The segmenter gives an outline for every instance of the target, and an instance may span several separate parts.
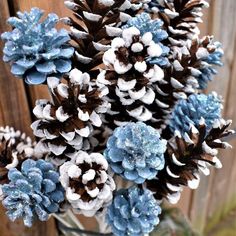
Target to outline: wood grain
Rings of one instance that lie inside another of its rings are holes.
[[[211,84],[210,89],[216,91],[224,97],[225,103],[224,117],[229,118],[234,120],[233,128],[235,125],[236,118],[232,111],[233,108],[235,111],[235,92],[233,88],[235,81],[235,77],[232,73],[232,66],[235,60],[235,50],[236,30],[235,26],[236,18],[236,1],[232,0],[226,1],[215,0],[213,6],[212,18],[211,23],[211,33],[215,35],[217,40],[222,42],[225,53],[223,63],[224,61],[224,65],[219,71],[219,73],[214,83]],[[208,226],[220,220],[225,209],[225,204],[227,201],[227,195],[228,189],[231,181],[235,182],[236,179],[232,180],[231,177],[231,170],[234,164],[234,158],[232,151],[228,150],[220,153],[221,158],[223,166],[223,169],[214,171],[215,173],[212,184],[211,189],[207,190],[211,193],[210,199],[208,203],[208,216],[207,221],[209,222]],[[230,191],[236,193],[236,187]]]
[[[232,159],[232,164],[229,172],[230,176],[228,184],[226,199],[226,204],[224,208],[222,213],[222,217],[228,213],[232,208],[236,207],[236,156],[235,149],[236,145],[236,141],[235,138],[231,144],[233,147],[227,154],[225,157],[226,158]],[[236,111],[234,103],[235,103],[236,97],[235,89],[236,79],[236,61],[235,59],[232,63],[232,65],[231,82],[229,88],[229,95],[227,101],[227,105],[226,116],[233,120],[233,126],[235,129],[236,123]],[[234,51],[234,55],[236,55],[236,36],[235,38]]]
[[[14,126],[18,129],[23,129],[27,134],[31,134],[31,130],[29,126],[30,122],[30,119],[27,99],[25,91],[22,80],[13,78],[9,70],[9,66],[1,61],[0,66],[0,75],[1,79],[0,80],[0,119],[1,125],[7,125]],[[0,19],[0,33],[10,28],[6,25],[6,20],[9,16],[8,6],[7,4],[7,0],[2,0],[0,3],[0,12],[1,10]],[[4,57],[2,51],[3,49],[3,43],[0,39],[0,58]]]
[[[214,91],[218,92],[218,94],[222,95],[225,101],[225,112],[226,118],[232,117],[234,120],[234,115],[232,112],[236,109],[231,105],[235,99],[235,94],[233,85],[234,83],[232,73],[232,62],[234,61],[235,55],[234,49],[236,36],[235,31],[236,13],[235,15],[236,1],[232,0],[227,1],[219,0],[213,0],[209,2],[211,4],[204,18],[204,25],[202,25],[201,29],[205,34],[214,35],[216,40],[222,42],[225,52],[224,63],[224,67],[220,68],[218,74],[212,84],[211,82],[207,91],[207,92]],[[223,155],[221,159],[224,167],[220,170],[213,170],[210,177],[202,177],[199,189],[193,192],[192,201],[190,208],[190,216],[194,226],[200,231],[203,231],[205,227],[210,225],[209,222],[215,223],[219,220],[226,208],[225,206],[227,193],[232,197],[236,192],[235,184],[236,179],[234,173],[230,170],[233,169],[234,160],[232,151],[224,151],[219,154],[219,156]],[[229,192],[227,188],[231,182],[232,186]],[[231,114],[229,114],[228,109],[231,106]]]
[[[185,187],[182,192],[181,197],[179,201],[176,206],[173,207],[177,207],[181,209],[183,213],[186,217],[189,217],[189,210],[191,205],[192,197],[192,190],[186,187]]]

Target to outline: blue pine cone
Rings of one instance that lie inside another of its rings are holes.
[[[113,200],[112,204],[108,208],[106,220],[112,229],[112,233],[117,236],[142,236],[150,233],[159,222],[158,216],[161,212],[161,209],[157,202],[153,196],[152,192],[146,189],[140,189],[137,187],[132,187],[127,190],[123,189],[119,190]]]
[[[147,179],[154,179],[158,171],[163,169],[165,164],[164,153],[166,150],[167,141],[162,139],[161,138],[159,132],[155,129],[141,122],[135,123],[129,123],[124,126],[116,128],[112,136],[108,140],[106,149],[104,155],[108,161],[113,171],[128,180],[133,181],[138,184],[143,183]]]
[[[43,160],[36,161],[28,159],[24,161],[21,167],[21,171],[14,168],[9,171],[8,176],[10,183],[3,185],[2,189],[4,195],[3,206],[7,209],[6,213],[10,219],[10,220],[14,221],[18,218],[23,218],[24,224],[30,228],[35,217],[39,219],[39,220],[44,221],[48,220],[49,214],[52,213],[58,212],[59,208],[59,204],[64,200],[64,192],[60,184],[59,179],[59,174],[54,169],[52,164]]]
[[[208,85],[209,82],[213,80],[213,76],[217,74],[217,69],[213,67],[218,66],[223,66],[222,59],[224,52],[222,48],[222,46],[220,42],[214,42],[213,43],[213,39],[209,39],[212,40],[212,41],[210,44],[212,52],[209,52],[204,59],[203,57],[202,60],[202,67],[200,70],[201,73],[200,74],[198,78],[199,88],[200,89],[206,89]]]
[[[162,55],[159,57],[147,59],[150,64],[157,64],[160,66],[168,66],[169,62],[167,58],[170,49],[162,44],[161,41],[165,40],[168,36],[168,35],[166,31],[162,29],[163,23],[164,22],[159,19],[152,20],[149,14],[147,13],[142,13],[140,14],[139,14],[135,17],[130,18],[128,21],[123,27],[125,29],[132,27],[136,27],[140,32],[142,36],[147,33],[151,33],[152,35],[152,40],[161,47],[162,51]]]
[[[30,12],[17,12],[18,17],[10,17],[7,22],[14,28],[11,32],[6,32],[1,35],[1,38],[6,42],[3,50],[4,54],[3,60],[6,62],[11,62],[11,71],[15,76],[22,77],[29,84],[41,84],[45,82],[47,77],[53,75],[58,77],[65,73],[69,72],[71,69],[71,63],[70,59],[74,53],[74,49],[68,44],[70,37],[65,29],[57,30],[55,26],[59,20],[58,16],[55,14],[49,14],[45,20],[41,21],[40,20],[44,13],[41,9],[36,8],[32,8]]]
[[[199,123],[203,118],[207,127],[207,131],[211,129],[215,120],[221,118],[221,111],[223,107],[222,104],[221,98],[217,96],[218,95],[214,92],[208,95],[202,94],[192,94],[187,100],[183,99],[178,102],[175,106],[173,111],[169,122],[169,126],[172,132],[175,132],[177,129],[183,136],[185,132],[189,133],[191,124],[197,127],[199,126]]]

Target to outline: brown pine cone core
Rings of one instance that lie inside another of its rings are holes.
[[[89,195],[86,190],[85,187],[87,187],[89,191],[90,191],[96,188],[96,186],[99,190],[103,189],[104,185],[104,183],[100,184],[96,184],[97,181],[95,180],[100,179],[99,171],[103,170],[102,166],[96,163],[92,163],[92,166],[89,164],[85,162],[81,164],[79,164],[79,168],[83,171],[82,172],[79,178],[70,178],[69,181],[69,185],[73,190],[74,188],[75,193],[79,194],[84,202],[88,202],[96,198],[95,196],[94,198]],[[85,173],[90,170],[90,169],[95,170],[96,174],[94,178],[95,179],[88,181],[85,185],[82,181],[82,178]]]

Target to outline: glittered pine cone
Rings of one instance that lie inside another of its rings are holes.
[[[49,153],[49,157],[53,159],[59,159],[64,160],[73,155],[78,150],[93,150],[91,149],[99,143],[91,136],[95,127],[100,127],[102,124],[101,115],[106,112],[109,106],[108,102],[104,101],[104,97],[108,91],[105,86],[101,89],[96,86],[91,80],[89,75],[78,70],[75,69],[70,72],[69,76],[70,77],[63,82],[59,82],[55,77],[48,78],[48,84],[52,100],[53,101],[43,100],[38,100],[33,111],[38,120],[31,124],[35,135],[41,138],[40,145]]]
[[[59,174],[54,169],[52,164],[43,160],[39,160],[35,161],[30,159],[28,159],[23,162],[20,171],[14,168],[9,171],[8,176],[9,180],[10,180],[9,184],[4,184],[2,188],[4,197],[3,205],[7,210],[6,214],[7,214],[10,220],[14,221],[19,218],[23,218],[24,224],[29,227],[31,227],[34,219],[38,219],[42,221],[47,221],[49,217],[49,214],[58,212],[59,208],[59,204],[64,200],[64,192],[62,187],[59,181]]]
[[[6,43],[3,51],[4,53],[3,61],[11,63],[11,72],[15,75],[23,78],[28,84],[40,84],[45,82],[47,77],[54,74],[59,76],[70,71],[71,69],[71,63],[70,59],[74,53],[74,49],[68,43],[70,38],[66,30],[62,29],[59,31],[56,30],[55,26],[59,19],[56,14],[49,14],[46,19],[41,22],[39,21],[43,15],[43,11],[37,8],[32,8],[30,12],[17,12],[18,17],[9,17],[8,22],[14,29],[10,32],[6,32],[1,35],[2,38]]]
[[[209,131],[204,120],[202,118],[197,126],[190,125],[190,131],[183,135],[178,131],[175,132],[175,137],[169,140],[167,150],[165,157],[166,163],[165,168],[157,173],[157,178],[146,182],[147,184],[147,188],[154,192],[155,198],[159,200],[165,198],[173,204],[177,203],[180,198],[183,185],[195,189],[198,187],[200,179],[200,172],[208,176],[210,173],[209,167],[212,166],[216,168],[221,168],[222,164],[218,158],[218,149],[225,149],[231,147],[227,142],[223,141],[225,137],[232,135],[235,131],[227,129],[232,122],[221,119],[215,121],[211,129]]]
[[[134,236],[140,236],[147,235],[152,232],[154,228],[159,222],[159,214],[161,214],[161,208],[158,203],[153,196],[152,192],[146,189],[141,189],[135,186],[128,189],[122,189],[117,192],[114,197],[112,204],[108,207],[107,214],[107,223],[111,226],[112,232],[115,236],[127,236],[125,235]]]
[[[115,184],[112,178],[108,173],[108,164],[106,160],[101,153],[93,153],[89,154],[80,150],[70,161],[64,163],[60,168],[60,180],[66,192],[66,196],[67,200],[71,205],[74,211],[77,213],[83,214],[90,217],[100,212],[111,202],[115,188]]]
[[[142,184],[148,179],[154,179],[159,170],[162,170],[165,164],[164,154],[166,150],[166,145],[167,141],[161,138],[159,132],[155,129],[141,122],[133,123],[131,122],[126,125],[121,127],[116,128],[112,135],[107,142],[107,147],[105,150],[104,154],[112,170],[118,175],[127,180],[132,181],[138,184]]]
[[[23,134],[19,131],[15,131],[14,128],[6,126],[7,127],[0,127],[0,185],[4,184],[9,182],[8,175],[8,171],[12,168],[18,168],[25,159],[33,156],[34,150],[34,145],[29,137],[27,137],[23,132]]]
[[[152,119],[152,112],[147,108],[150,104],[155,103],[155,83],[162,80],[164,76],[164,73],[160,66],[151,63],[150,61],[160,57],[164,53],[161,46],[153,41],[153,37],[151,32],[147,32],[143,36],[136,27],[132,27],[123,30],[122,38],[115,38],[112,42],[111,49],[105,52],[103,60],[108,69],[101,72],[97,79],[98,86],[108,86],[109,90],[108,99],[111,104],[111,108],[105,116],[108,125],[112,128],[123,124],[130,121],[148,121]]]

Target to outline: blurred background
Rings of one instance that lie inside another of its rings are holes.
[[[210,177],[203,177],[199,189],[195,191],[185,190],[179,203],[176,207],[180,208],[181,212],[176,210],[167,212],[167,216],[161,228],[172,225],[172,228],[184,227],[185,231],[180,231],[176,234],[170,232],[161,231],[153,235],[193,235],[184,217],[190,220],[192,227],[203,235],[210,236],[236,236],[236,154],[234,149],[225,151],[221,156],[221,160],[223,164],[223,169],[219,170],[212,170]],[[221,42],[225,51],[224,62],[224,66],[220,70],[214,81],[209,87],[209,91],[213,90],[222,95],[224,99],[224,117],[229,118],[233,120],[233,128],[236,128],[236,21],[236,0],[209,0],[210,8],[205,10],[204,15],[204,23],[200,26],[202,36],[207,35],[214,35],[216,40]],[[32,116],[31,111],[34,106],[34,101],[39,98],[44,98],[48,96],[47,91],[42,87],[29,87],[23,84],[22,80],[18,80],[14,78],[9,71],[9,67],[0,60],[0,126],[10,125],[25,132],[29,135],[32,135],[30,127]],[[42,8],[47,12],[54,12],[61,16],[66,16],[70,14],[63,4],[63,0],[0,0],[0,33],[9,30],[9,26],[5,23],[8,17],[14,15],[19,10],[23,11],[35,6]],[[4,210],[0,206],[0,236],[54,236],[56,233],[53,219],[46,223],[36,223],[32,229],[26,229],[20,222],[10,223],[4,215]],[[236,138],[229,142],[236,148]],[[2,49],[3,45],[0,41],[0,58],[2,58]],[[83,219],[84,224],[91,225],[90,221]]]

